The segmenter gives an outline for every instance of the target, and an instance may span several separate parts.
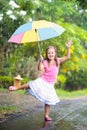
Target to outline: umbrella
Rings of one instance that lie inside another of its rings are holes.
[[[21,44],[22,43],[36,42],[40,43],[38,42],[41,41],[52,38],[56,37],[62,34],[65,30],[64,28],[59,25],[52,22],[51,22],[44,20],[40,20],[38,21],[32,21],[24,24],[19,27],[18,28],[13,34],[8,41],[8,42]],[[40,52],[40,46],[38,43],[39,50]]]

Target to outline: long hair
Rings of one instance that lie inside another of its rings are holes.
[[[57,59],[57,51],[56,47],[52,46],[48,46],[48,48],[46,50],[46,58],[49,62],[49,60],[47,56],[48,49],[53,48],[55,52],[55,59],[54,59],[56,62],[56,66],[58,66],[59,65]]]

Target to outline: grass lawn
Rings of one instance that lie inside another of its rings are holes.
[[[80,90],[72,91],[68,92],[70,91],[60,90],[62,89],[56,89],[56,91],[60,99],[66,99],[79,98],[85,96],[87,96],[87,89]]]
[[[87,96],[87,89],[80,90],[72,91],[67,91],[60,89],[56,89],[57,95],[58,95],[60,99],[66,99],[79,98],[85,96]],[[14,93],[21,94],[26,94],[26,91],[24,90],[17,90],[19,91],[15,91]],[[3,91],[7,92],[5,91],[9,92],[8,91],[7,89],[1,89],[0,87],[0,92],[5,92]]]
[[[14,93],[21,94],[25,94],[27,92],[24,90],[16,90],[18,91],[14,91]],[[0,88],[0,92],[8,92],[9,90],[8,89]]]

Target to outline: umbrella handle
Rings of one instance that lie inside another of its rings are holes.
[[[42,63],[44,60],[44,59],[42,55],[40,55],[41,57]]]
[[[44,59],[41,53],[40,45],[38,41],[38,46],[40,55],[43,63]]]
[[[38,41],[38,44],[39,52],[41,57],[42,63],[44,60],[44,59],[41,53],[40,45]]]

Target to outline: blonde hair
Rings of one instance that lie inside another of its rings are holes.
[[[52,46],[48,46],[48,48],[46,50],[46,58],[49,62],[48,56],[47,58],[47,53],[50,48],[53,48],[55,52],[55,59],[54,59],[56,62],[56,66],[58,66],[59,65],[57,59],[57,51],[56,47]]]

